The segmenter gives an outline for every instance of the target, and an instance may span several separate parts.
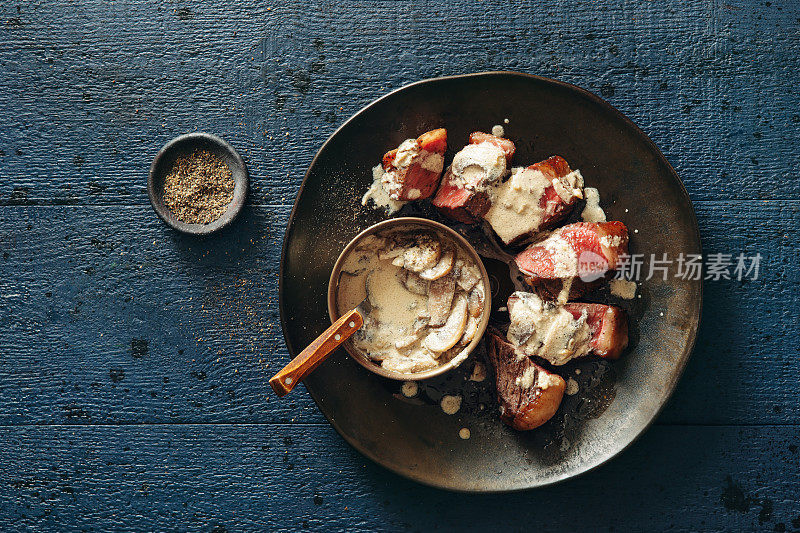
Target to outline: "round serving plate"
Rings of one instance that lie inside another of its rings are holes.
[[[362,230],[388,216],[361,204],[361,197],[372,181],[372,170],[384,153],[407,139],[441,126],[448,129],[448,159],[466,143],[470,132],[504,125],[506,136],[517,144],[514,166],[528,165],[557,153],[582,172],[587,186],[598,187],[609,220],[622,220],[631,232],[631,253],[677,258],[678,254],[699,254],[702,249],[692,204],[678,176],[650,139],[622,114],[600,98],[571,84],[519,73],[491,72],[426,80],[403,87],[371,103],[347,121],[325,142],[308,169],[295,203],[284,240],[279,287],[281,322],[291,358],[329,325],[326,300],[330,272],[343,247]],[[522,434],[504,425],[498,417],[492,369],[479,349],[460,367],[440,377],[419,382],[419,393],[410,399],[401,394],[401,383],[371,374],[340,349],[305,380],[306,387],[329,422],[357,450],[392,471],[425,484],[458,491],[493,492],[526,489],[558,482],[588,471],[617,455],[646,430],[669,398],[691,353],[699,322],[702,297],[702,281],[676,279],[673,271],[665,281],[660,274],[639,283],[638,297],[630,301],[616,299],[604,288],[586,299],[620,305],[629,312],[631,343],[621,359],[613,363],[592,358],[560,367],[560,373],[576,382],[578,393],[566,396],[556,416],[542,427]],[[462,396],[461,408],[453,416],[445,413],[438,404],[444,395]],[[432,210],[407,207],[397,215],[427,215],[465,232],[465,228],[441,218]],[[479,381],[471,374],[479,361],[488,370],[486,380]],[[486,260],[487,269],[497,277],[496,261]],[[462,428],[469,429],[469,439],[460,438]]]

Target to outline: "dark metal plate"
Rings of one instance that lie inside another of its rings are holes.
[[[446,126],[451,147],[460,150],[472,130],[487,130],[507,118],[506,135],[517,143],[516,165],[529,164],[557,153],[582,172],[588,185],[598,187],[608,219],[625,221],[631,232],[631,252],[657,256],[700,253],[700,240],[693,209],[682,183],[658,149],[633,123],[598,97],[568,84],[517,73],[485,73],[421,81],[389,94],[364,108],[332,135],[313,160],[297,198],[285,238],[280,277],[280,313],[287,346],[292,357],[329,325],[326,301],[328,277],[340,250],[360,231],[385,216],[360,204],[360,197],[371,182],[371,169],[387,150],[424,131]],[[360,452],[394,472],[426,484],[454,490],[481,492],[517,490],[546,485],[578,475],[612,458],[632,442],[651,424],[673,391],[693,347],[699,321],[702,296],[702,282],[654,278],[639,285],[640,298],[622,304],[631,315],[631,346],[619,362],[583,361],[563,368],[581,386],[578,394],[567,396],[555,418],[533,432],[519,433],[503,425],[497,416],[492,371],[483,383],[467,379],[480,352],[449,374],[421,383],[419,396],[410,400],[400,395],[400,383],[381,378],[360,367],[343,351],[337,352],[306,380],[307,389],[336,430]],[[465,398],[456,415],[446,415],[437,404],[444,394],[458,394]],[[471,431],[469,440],[458,438],[461,427]],[[608,294],[600,292],[589,299],[608,300]]]

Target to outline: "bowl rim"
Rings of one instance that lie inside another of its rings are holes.
[[[160,219],[169,226],[178,231],[185,234],[199,236],[209,235],[218,231],[231,224],[242,210],[249,188],[249,176],[246,164],[240,154],[225,140],[215,135],[204,132],[192,132],[177,136],[164,144],[152,161],[147,179],[147,192],[152,207]],[[185,145],[189,147],[199,142],[209,144],[230,156],[234,165],[229,165],[224,161],[231,171],[235,184],[233,197],[227,208],[217,220],[207,224],[195,224],[179,221],[162,201],[162,195],[159,191],[158,182],[164,177],[159,170],[162,162],[174,153],[183,151]]]
[[[421,226],[428,227],[445,234],[456,241],[470,256],[477,265],[481,274],[481,282],[484,287],[484,306],[476,334],[470,344],[465,347],[466,354],[463,358],[455,357],[446,363],[428,371],[415,373],[403,373],[386,369],[368,358],[348,340],[342,346],[351,357],[367,370],[386,378],[402,381],[419,381],[439,376],[461,365],[474,351],[479,344],[488,326],[491,310],[491,287],[489,275],[479,255],[472,245],[461,235],[450,227],[436,221],[419,217],[397,217],[381,221],[361,231],[346,245],[335,262],[329,279],[327,296],[328,312],[332,323],[340,317],[337,301],[337,290],[340,276],[344,261],[356,245],[367,236],[386,230],[405,227],[409,229]]]
[[[368,102],[341,124],[322,144],[309,165],[297,192],[284,234],[279,273],[279,310],[282,332],[289,355],[296,352],[288,333],[288,321],[284,310],[285,300],[284,290],[285,264],[290,232],[300,199],[313,169],[321,155],[336,136],[352,122],[356,120],[370,108],[400,92],[415,86],[443,81],[487,77],[513,77],[538,81],[564,89],[608,111],[638,134],[672,176],[686,201],[693,231],[699,251],[702,255],[702,242],[695,210],[685,185],[660,149],[640,127],[610,103],[588,90],[571,83],[523,72],[494,70],[421,79],[401,86]],[[413,472],[399,471],[384,464],[381,459],[343,431],[336,420],[330,419],[324,411],[320,410],[329,422],[345,441],[370,460],[401,476],[427,486],[462,493],[509,493],[551,486],[576,478],[605,464],[617,457],[640,439],[655,422],[671,398],[694,350],[702,317],[703,299],[703,284],[699,283],[697,297],[697,321],[692,327],[685,349],[686,355],[676,369],[663,401],[651,418],[625,445],[618,447],[591,464],[586,465],[581,469],[538,484],[499,489],[495,488],[456,487],[443,480],[431,480]],[[307,390],[319,409],[321,402],[311,390]]]

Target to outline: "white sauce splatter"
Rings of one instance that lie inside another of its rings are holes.
[[[460,396],[444,395],[441,401],[440,405],[442,409],[446,414],[451,415],[455,414],[460,408],[462,401],[462,397]]]
[[[414,139],[407,139],[400,144],[395,154],[393,165],[395,168],[399,168],[407,166],[411,164],[415,158],[419,155],[420,149],[419,143]]]
[[[491,132],[493,136],[500,137],[504,137],[505,133],[504,129],[502,125],[494,125],[492,128]]]
[[[418,393],[418,386],[417,382],[411,381],[407,381],[402,384],[401,391],[403,395],[410,398],[416,396]]]
[[[566,395],[575,395],[579,390],[579,386],[576,380],[572,378],[568,378],[565,391]]]
[[[584,189],[584,193],[586,200],[586,205],[581,215],[582,220],[586,222],[606,222],[606,217],[605,213],[599,204],[600,200],[599,191],[595,188],[587,187]]]
[[[516,385],[524,389],[529,389],[535,386],[535,387],[543,390],[556,385],[560,382],[560,378],[553,374],[540,370],[533,366],[526,368],[522,375],[517,377],[515,381]]]
[[[633,299],[636,294],[637,286],[636,282],[622,279],[615,279],[610,281],[610,286],[611,294],[620,298],[627,300]]]
[[[536,386],[541,389],[546,389],[550,387],[558,385],[561,381],[561,379],[558,375],[547,372],[540,371],[537,376]]]
[[[371,199],[376,208],[385,208],[390,215],[402,208],[407,202],[395,200],[391,199],[388,192],[383,188],[382,179],[384,175],[384,171],[380,164],[372,168],[373,174],[373,183],[363,196],[361,203],[366,206]]]

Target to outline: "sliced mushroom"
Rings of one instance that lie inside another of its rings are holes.
[[[470,291],[481,279],[480,271],[473,265],[462,264],[461,268],[459,269],[459,273],[457,281],[460,288],[465,291]]]
[[[420,278],[418,274],[401,268],[398,273],[405,288],[414,294],[423,295],[428,294],[428,290],[429,282]]]
[[[370,358],[377,359],[382,358],[389,350],[393,343],[375,332],[380,329],[380,324],[367,315],[364,322],[366,326],[361,328],[352,337],[355,344],[359,349],[368,354]]]
[[[457,356],[463,349],[463,345],[459,345],[460,343],[454,346],[441,354],[437,354],[437,359],[441,365],[447,363]]]
[[[412,330],[415,334],[419,334],[424,328],[428,326],[430,320],[429,317],[420,317],[415,320],[412,326]]]
[[[514,346],[522,346],[527,343],[536,332],[536,325],[532,321],[512,320],[507,331],[507,338]]]
[[[383,249],[378,251],[377,255],[380,260],[394,260],[403,254],[404,248],[395,244],[392,244]]]
[[[402,265],[397,265],[398,258],[393,261],[393,264],[418,273],[436,266],[440,259],[442,251],[441,243],[436,239],[427,234],[423,234],[415,237],[413,244],[405,248],[402,255]]]
[[[395,346],[398,350],[402,349],[407,348],[412,345],[420,339],[418,333],[413,335],[408,335],[401,338],[395,341]]]
[[[368,353],[369,358],[373,360],[374,361],[380,362],[387,358],[388,354],[383,352],[373,351]]]
[[[406,374],[426,371],[436,367],[439,363],[434,358],[432,353],[422,350],[414,350],[404,357],[395,357],[385,360],[382,364],[383,368]]]
[[[462,345],[466,345],[470,343],[474,338],[478,330],[479,320],[472,316],[469,316],[466,324],[464,332],[459,342]]]
[[[387,240],[383,237],[373,234],[365,237],[356,244],[354,248],[354,251],[366,252],[373,253],[377,250],[381,250],[387,246]]]
[[[424,346],[433,352],[440,353],[444,352],[456,345],[463,335],[467,321],[467,300],[463,295],[459,295],[454,304],[451,312],[445,323],[442,327],[432,330],[424,340]]]
[[[455,279],[448,275],[430,282],[428,290],[428,311],[430,315],[430,326],[440,326],[445,323],[449,314],[455,292]]]
[[[516,292],[509,297],[507,304],[509,315],[511,320],[507,334],[507,339],[515,346],[521,346],[527,343],[536,332],[537,328],[535,317],[541,314],[541,300],[534,295],[529,295],[529,293]],[[535,308],[533,312],[526,312],[529,308],[528,302]]]
[[[451,249],[446,249],[442,254],[438,262],[434,267],[424,270],[419,273],[419,277],[425,280],[436,280],[450,273],[453,268],[455,252]]]
[[[469,295],[469,312],[470,316],[476,318],[480,317],[484,307],[485,297],[482,287],[478,286],[471,291]]]

